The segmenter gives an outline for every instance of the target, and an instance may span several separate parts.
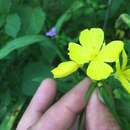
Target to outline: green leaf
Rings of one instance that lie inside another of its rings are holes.
[[[20,11],[20,15],[22,20],[23,25],[22,29],[23,27],[22,33],[29,34],[38,34],[43,28],[45,21],[46,16],[44,10],[43,12],[42,8],[38,7],[33,8],[28,6],[23,6]]]
[[[115,27],[118,28],[123,26],[127,26],[130,30],[130,15],[126,14],[121,14],[117,20],[116,19]]]
[[[13,109],[12,106],[10,109],[9,107],[9,111],[5,116],[4,114],[4,119],[2,121],[0,125],[0,130],[12,130],[12,128],[15,124],[15,121],[19,113],[23,107],[24,103],[25,105],[26,98],[21,98],[23,99],[17,99],[17,100],[16,104],[13,104]]]
[[[57,90],[61,93],[66,93],[71,89],[74,87],[74,83],[60,80],[57,80]]]
[[[0,50],[0,59],[2,59],[10,53],[15,50],[20,48],[25,47],[32,44],[39,42],[45,41],[48,40],[47,38],[41,35],[26,35],[28,36],[24,36],[16,39],[9,42],[1,49]]]
[[[8,110],[8,108],[11,102],[11,98],[12,100],[10,90],[6,89],[8,90],[4,89],[3,91],[1,88],[0,97],[0,109],[1,107],[0,115],[0,119],[4,117]],[[4,92],[4,93],[3,94],[3,92]]]
[[[0,12],[1,14],[5,14],[9,12],[12,2],[11,4],[11,0],[0,0]]]
[[[76,79],[74,79],[74,76],[72,75],[68,77],[65,78],[62,78],[62,79],[58,79],[56,81],[57,82],[57,90],[59,93],[62,93],[62,94],[66,93],[70,90],[79,82]],[[76,81],[75,80],[76,80]]]
[[[6,16],[4,15],[0,15],[0,28],[3,26],[6,20]]]
[[[126,40],[125,43],[125,49],[127,50],[129,58],[130,56],[130,40]]]
[[[44,44],[40,44],[40,48],[42,55],[41,54],[42,59],[47,63],[45,64],[51,64],[55,57],[56,57],[57,53],[57,49],[54,44],[56,43],[51,43],[48,41],[46,41],[46,45]],[[48,54],[48,52],[49,52],[49,53]]]
[[[5,31],[7,34],[8,35],[12,37],[16,37],[19,31],[20,31],[21,23],[20,17],[16,14],[11,14],[7,16],[6,24],[5,27]]]
[[[121,7],[124,2],[124,0],[118,0],[118,3],[117,0],[112,0],[112,3],[110,9],[112,17],[113,16],[119,11]]]
[[[116,107],[118,108],[116,108],[120,116],[123,117],[130,122],[130,109],[129,111],[130,106],[130,102],[128,101],[120,100],[116,100],[115,104],[116,102]]]
[[[49,66],[43,64],[43,63],[38,62],[36,63],[31,63],[27,65],[24,69],[23,77],[22,82],[23,80],[22,85],[22,90],[24,94],[28,96],[32,96],[40,84],[40,82],[46,78],[51,77],[52,77],[50,68],[49,67]]]
[[[75,13],[78,11],[80,10],[78,9],[82,9],[80,8],[84,7],[84,3],[82,1],[76,0],[78,1],[75,1],[67,11],[64,11],[66,12],[62,15],[61,16],[57,21],[56,26],[55,24],[56,28],[58,34],[61,29],[64,23],[69,21],[74,14]]]
[[[27,31],[29,31],[26,33],[32,33],[36,34],[40,32],[41,31],[45,21],[45,14],[41,8],[39,7],[35,8],[34,7],[32,14],[30,18],[30,24]]]

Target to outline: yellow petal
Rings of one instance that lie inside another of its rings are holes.
[[[126,79],[130,81],[130,69],[126,69],[128,70],[123,71],[123,73],[126,78]]]
[[[103,48],[100,53],[99,52],[98,58],[103,60],[105,62],[114,62],[118,59],[120,54],[123,49],[124,45],[122,41],[113,41],[111,42],[104,47]]]
[[[122,73],[119,73],[119,80],[126,91],[130,94],[130,83],[125,77]]]
[[[51,71],[53,74],[55,79],[56,78],[60,78],[65,77],[76,71],[79,67],[79,65],[72,61],[65,61],[67,62],[63,62],[58,65],[59,66],[55,68]]]
[[[104,38],[104,33],[102,29],[98,28],[91,28],[90,30],[86,29],[81,32],[79,38],[81,45],[85,46],[85,47],[94,49],[96,52],[100,52],[99,51],[103,44]]]
[[[92,59],[93,59],[94,56],[95,58],[95,52],[92,50],[85,47],[83,47],[75,43],[69,43],[69,49],[68,47],[69,53],[68,54],[71,60],[75,61],[76,63],[81,64],[87,63]]]
[[[113,71],[112,67],[109,65],[105,63],[98,61],[92,61],[89,65],[87,70],[87,74],[91,79],[96,80],[100,80],[108,78]]]
[[[123,48],[122,57],[123,62],[122,65],[122,66],[123,71],[126,67],[128,62],[128,58],[126,53],[124,49]]]

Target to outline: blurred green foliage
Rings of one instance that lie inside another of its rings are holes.
[[[125,46],[130,58],[130,4],[129,0],[108,0],[54,0],[0,0],[0,87],[0,124],[0,130],[10,130],[15,129],[18,120],[17,118],[21,116],[21,112],[22,108],[27,106],[26,100],[33,95],[42,80],[48,77],[52,77],[50,69],[56,66],[58,62],[68,59],[65,55],[68,42],[71,41],[77,41],[77,37],[80,31],[85,28],[96,27],[100,27],[104,29],[107,41],[118,39],[125,41]],[[107,82],[107,84],[112,86],[112,100],[109,96],[106,90],[101,90],[104,100],[108,106],[117,117],[123,129],[124,130],[130,130],[130,97],[121,87],[119,82],[110,78]],[[84,77],[83,73],[79,71],[78,73],[75,73],[67,78],[59,80],[57,80],[58,86],[58,97],[65,93],[69,90],[79,81]],[[55,27],[57,35],[51,38],[45,35],[52,27]],[[115,104],[111,104],[114,99]],[[16,109],[18,111],[15,113]]]

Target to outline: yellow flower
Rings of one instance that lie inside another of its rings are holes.
[[[104,40],[104,33],[102,29],[98,28],[93,28],[89,30],[87,29],[83,30],[80,34],[79,39],[81,45],[74,43],[69,43],[69,47],[68,48],[69,52],[68,54],[71,60],[77,64],[77,69],[74,70],[76,70],[82,65],[86,63],[90,63],[87,68],[86,73],[91,79],[95,80],[99,80],[106,79],[113,71],[112,67],[106,63],[113,62],[115,62],[118,58],[123,48],[123,42],[121,41],[113,41],[111,42],[107,45],[105,45]],[[56,74],[53,70],[52,72],[56,78],[58,76],[56,76],[59,72],[62,78],[66,76],[71,73],[67,73],[65,76],[61,71],[57,71]],[[70,67],[68,64],[68,68],[61,68],[64,69],[65,69],[69,71]],[[60,68],[62,67],[58,67],[58,68],[62,69]]]
[[[117,59],[116,66],[116,71],[117,69],[116,77],[121,83],[127,92],[130,93],[130,68],[127,67],[128,59],[127,55],[125,51],[126,50],[123,50],[122,55],[122,60],[123,60],[122,65],[120,65],[120,61],[118,60]]]
[[[54,75],[54,78],[60,78],[65,77],[74,72],[79,68],[79,65],[72,61],[65,61],[67,62],[62,62],[62,63],[58,65],[59,66],[55,68],[51,71]]]

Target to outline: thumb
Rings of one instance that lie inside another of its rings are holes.
[[[102,103],[101,102],[99,99],[97,92],[97,90],[95,90],[91,97],[91,98],[86,109],[86,130],[120,130],[120,129],[116,121],[113,117],[112,115],[104,104]]]

